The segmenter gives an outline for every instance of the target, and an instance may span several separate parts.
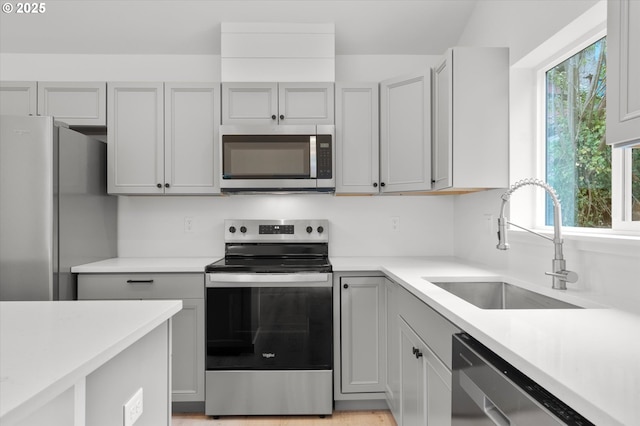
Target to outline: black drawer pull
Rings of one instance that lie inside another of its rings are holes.
[[[131,279],[127,280],[127,283],[132,284],[150,284],[154,282],[154,280],[153,279],[141,280],[134,280]]]

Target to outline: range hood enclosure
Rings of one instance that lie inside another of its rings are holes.
[[[329,23],[221,23],[221,81],[226,82],[260,82],[264,81],[285,82],[335,82],[335,24]]]

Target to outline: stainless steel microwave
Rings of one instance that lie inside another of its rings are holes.
[[[236,126],[222,125],[220,133],[220,166],[221,174],[220,185],[223,192],[286,192],[295,191],[332,192],[335,188],[335,157],[334,126],[326,125],[314,125]]]

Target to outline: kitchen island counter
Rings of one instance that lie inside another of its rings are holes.
[[[168,391],[170,364],[170,318],[181,309],[182,303],[178,301],[30,301],[26,302],[0,302],[0,423],[10,425],[45,424],[37,422],[45,418],[48,425],[77,425],[98,424],[91,420],[93,415],[104,418],[103,422],[112,422],[114,417],[122,419],[122,404],[134,394],[128,388],[145,387],[145,416],[153,422],[160,418],[168,418],[169,410]],[[139,369],[139,354],[159,351],[158,360],[145,360],[146,368],[162,379],[158,382],[141,375],[140,381],[132,374],[117,379],[110,375],[126,372],[126,368]],[[166,400],[166,407],[147,408],[146,402],[151,403]],[[111,396],[119,398],[111,405],[118,413],[106,413],[101,411],[109,408]],[[163,371],[151,371],[155,365],[164,366]],[[152,412],[158,409],[162,412],[154,420]],[[111,393],[107,396],[97,395],[94,391]],[[101,404],[91,405],[97,398]],[[141,417],[141,424],[150,424]]]

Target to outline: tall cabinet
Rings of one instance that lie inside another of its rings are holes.
[[[219,185],[216,173],[216,163],[220,110],[219,84],[213,83],[109,83],[108,88],[108,192],[114,194],[198,194],[219,193]]]
[[[640,146],[640,2],[633,0],[608,0],[607,23],[607,143],[618,147],[633,146]]]

